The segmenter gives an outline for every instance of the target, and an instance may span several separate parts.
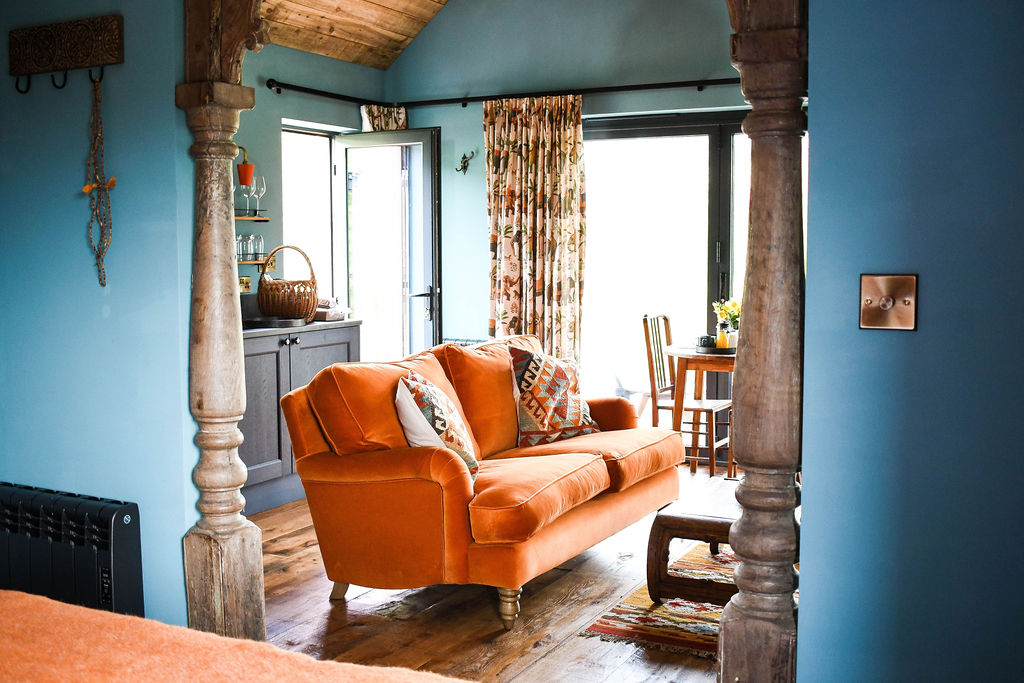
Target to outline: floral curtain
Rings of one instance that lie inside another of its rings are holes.
[[[406,107],[391,107],[379,105],[363,105],[361,109],[364,132],[373,131],[404,130],[408,128]]]
[[[491,261],[489,333],[493,336],[527,333],[538,335],[547,353],[563,358],[578,359],[585,244],[585,204],[581,96],[562,96],[486,101],[483,106]]]

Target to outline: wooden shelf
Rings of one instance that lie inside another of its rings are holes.
[[[235,216],[235,221],[246,221],[265,222],[269,222],[269,217],[263,216]]]

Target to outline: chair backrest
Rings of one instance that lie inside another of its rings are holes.
[[[664,348],[672,343],[670,320],[666,315],[651,316],[645,315],[643,320],[647,351],[652,400],[656,400],[656,396],[662,391],[675,388],[675,365],[668,361]]]

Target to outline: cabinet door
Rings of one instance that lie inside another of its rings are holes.
[[[239,455],[249,471],[246,487],[289,474],[293,469],[290,445],[278,399],[289,390],[290,379],[288,335],[268,337],[258,337],[244,340],[244,359],[246,394],[246,411],[239,425],[244,437],[243,443],[239,448]]]
[[[291,387],[296,388],[306,385],[321,370],[335,363],[359,360],[359,328],[354,326],[297,333],[291,334]]]

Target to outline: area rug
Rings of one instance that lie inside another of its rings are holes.
[[[681,599],[669,599],[660,604],[653,603],[648,596],[646,584],[642,586],[615,606],[579,635],[590,637],[599,637],[603,640],[634,643],[641,646],[708,657],[716,657],[719,624],[723,607],[715,604],[695,602]],[[668,570],[669,574],[731,583],[733,569],[738,562],[728,545],[722,544],[718,555],[711,555],[707,543],[699,543],[682,557],[671,564]]]

